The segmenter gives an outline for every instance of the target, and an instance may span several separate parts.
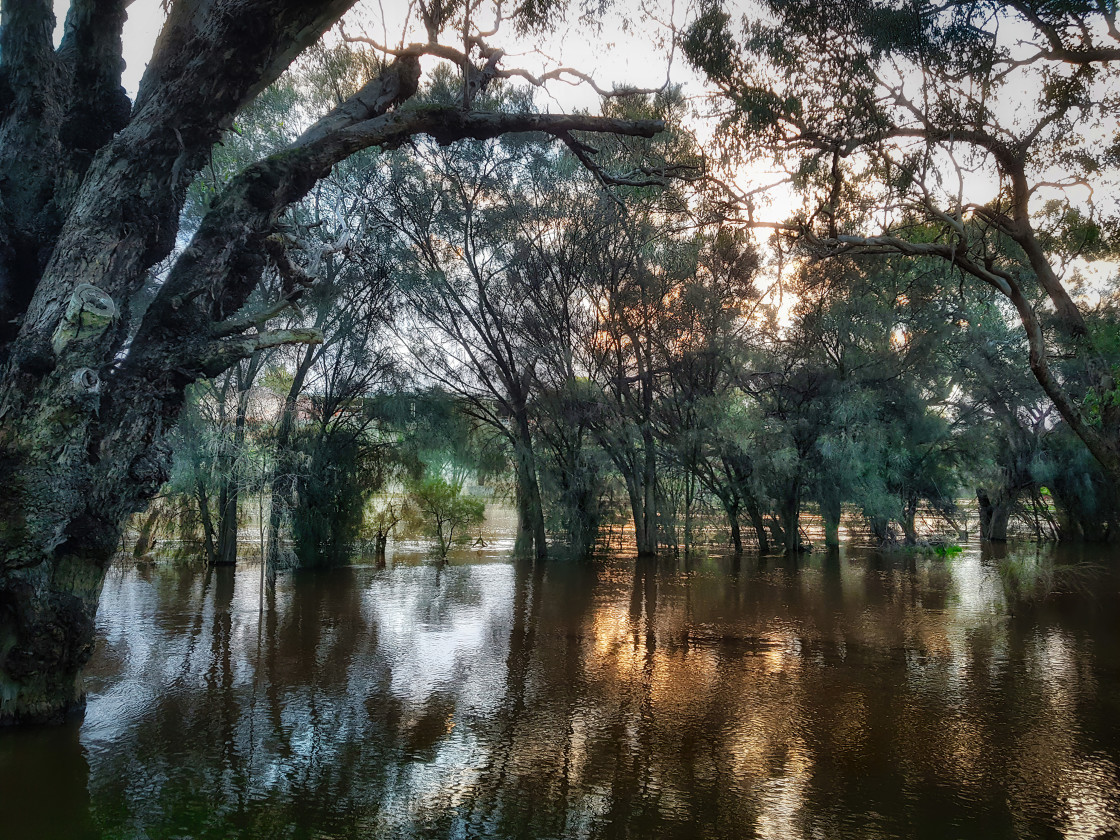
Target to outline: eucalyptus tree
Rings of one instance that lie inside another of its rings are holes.
[[[689,275],[689,245],[662,239],[648,214],[643,218],[604,202],[595,218],[594,247],[586,252],[585,274],[589,299],[596,310],[596,333],[589,337],[590,378],[597,386],[587,410],[594,434],[625,483],[633,516],[637,554],[655,554],[659,543],[658,444],[655,427],[655,407],[661,379],[668,374],[658,335],[663,328],[667,304]],[[687,253],[672,254],[678,246]]]
[[[383,317],[388,284],[384,270],[379,278],[369,272],[358,273],[358,282],[351,281],[338,302],[346,314],[333,325],[335,331],[309,366],[303,394],[307,407],[289,445],[297,465],[291,519],[294,548],[301,568],[336,566],[346,563],[358,538],[369,496],[386,483],[385,452],[391,442],[369,400],[377,391],[399,387],[395,349],[390,344]]]
[[[1021,333],[1009,327],[1007,306],[1001,306],[998,296],[986,295],[972,303],[963,311],[969,328],[959,342],[957,378],[961,386],[958,402],[973,442],[970,447],[980,516],[980,532],[983,539],[1006,540],[1012,520],[1039,538],[1100,541],[1115,538],[1117,531],[1117,499],[1106,473],[1063,421],[1036,381],[1016,363],[1025,341]],[[1107,342],[1116,329],[1112,302],[1107,301],[1087,313],[1087,321],[1098,341]]]
[[[1076,260],[1110,254],[1111,206],[1093,200],[1114,190],[1117,160],[1109,138],[1116,132],[1118,39],[1112,3],[1050,3],[1042,0],[964,0],[819,4],[799,1],[758,3],[759,18],[736,23],[719,2],[707,2],[683,38],[685,50],[732,105],[723,136],[744,156],[777,162],[806,197],[802,215],[779,225],[821,253],[897,253],[941,259],[967,277],[981,281],[1009,301],[1026,333],[1026,364],[1070,430],[1084,442],[1114,483],[1120,480],[1120,400],[1116,399],[1115,355],[1092,334],[1084,300],[1074,293]],[[1055,364],[1067,354],[1078,364]]]
[[[463,495],[461,483],[449,482],[441,476],[435,476],[411,483],[408,487],[408,499],[412,504],[421,526],[437,541],[436,548],[440,557],[444,559],[453,545],[464,540],[466,529],[472,525],[480,525],[484,518],[485,505],[482,500]]]
[[[961,386],[958,402],[971,430],[980,536],[984,540],[1003,541],[1007,539],[1009,524],[1024,497],[1035,498],[1044,484],[1040,479],[1046,457],[1045,437],[1058,421],[1052,405],[1033,378],[1017,364],[1023,350],[1024,338],[1008,324],[1008,313],[989,297],[972,303],[963,313],[969,328],[960,343],[958,380]]]
[[[665,455],[687,479],[684,503],[686,546],[692,543],[692,505],[701,491],[715,495],[728,518],[733,548],[741,550],[740,514],[749,513],[762,551],[769,548],[750,481],[753,467],[748,451],[751,430],[742,423],[744,394],[738,386],[752,340],[757,337],[762,292],[754,286],[759,258],[743,232],[726,228],[702,231],[693,272],[667,306],[656,338],[666,371],[655,408],[655,426]]]
[[[511,217],[517,232],[517,262],[508,276],[516,297],[524,302],[518,314],[518,333],[533,353],[531,422],[543,504],[549,529],[560,536],[574,555],[586,558],[596,546],[602,514],[600,501],[610,464],[597,444],[588,410],[596,389],[587,376],[591,368],[590,337],[597,331],[597,320],[587,295],[585,265],[587,240],[583,214],[576,209],[597,201],[600,191],[572,154],[541,159],[525,170],[517,186],[525,210]]]
[[[398,233],[397,288],[407,307],[397,322],[399,336],[421,374],[460,397],[468,411],[508,441],[514,466],[518,517],[518,549],[542,558],[547,554],[547,541],[530,413],[536,389],[535,369],[541,352],[522,326],[535,317],[523,274],[525,253],[533,247],[524,240],[524,228],[537,218],[539,225],[560,224],[550,197],[526,195],[522,185],[534,179],[534,171],[555,163],[532,144],[505,140],[463,145],[453,151],[425,145],[411,160],[393,159],[384,175],[384,221]],[[520,110],[533,107],[527,96],[508,93],[494,95],[491,108]],[[437,101],[457,101],[462,94],[446,86],[438,86],[428,95]]]
[[[289,253],[301,255],[302,268],[289,263],[288,287],[308,286],[296,306],[284,315],[290,327],[314,329],[322,340],[285,349],[290,376],[272,440],[275,457],[270,483],[271,497],[267,559],[271,571],[292,561],[283,548],[295,509],[309,497],[300,496],[301,482],[323,482],[331,443],[338,443],[340,434],[351,439],[344,451],[357,458],[364,450],[362,439],[370,418],[366,417],[355,434],[334,425],[336,414],[348,421],[355,419],[350,411],[339,413],[346,403],[362,399],[388,384],[393,370],[387,345],[395,303],[390,265],[382,231],[365,188],[370,161],[368,153],[339,165],[311,191],[310,198],[290,213],[283,235]],[[296,560],[305,564],[317,565],[313,540],[303,539]],[[333,562],[338,562],[342,543],[332,539]],[[329,508],[339,500],[328,492],[320,497]],[[363,500],[355,496],[346,503],[351,508]],[[310,510],[304,506],[301,514],[306,524]]]
[[[658,496],[659,449],[655,407],[672,361],[665,353],[679,338],[668,314],[695,274],[700,245],[690,207],[686,180],[667,190],[651,182],[619,191],[618,198],[595,192],[568,206],[567,246],[579,255],[582,301],[591,313],[581,340],[586,375],[595,386],[583,410],[596,439],[624,481],[633,517],[637,550],[640,555],[655,554],[660,538],[661,501]],[[655,157],[659,162],[674,161],[677,167],[688,167],[697,154],[689,136],[669,134]],[[684,106],[678,91],[670,90],[645,102],[629,105],[640,113],[672,115]]]
[[[350,8],[353,0],[182,0],[168,5],[167,17],[133,103],[121,88],[122,35],[128,0],[73,0],[57,49],[52,40],[55,18],[51,0],[9,0],[0,14],[0,325],[0,414],[2,418],[0,622],[5,643],[0,665],[0,721],[56,719],[83,698],[77,675],[90,654],[100,584],[127,514],[143,507],[165,481],[170,455],[165,433],[174,425],[187,386],[272,346],[320,340],[311,329],[270,329],[272,319],[297,293],[247,311],[243,309],[267,264],[280,258],[267,245],[280,217],[338,163],[363,148],[395,148],[424,133],[443,143],[531,130],[566,139],[579,130],[652,135],[662,123],[580,115],[484,112],[473,107],[470,95],[500,76],[536,77],[505,67],[488,31],[495,16],[477,2],[420,3],[413,17],[427,31],[425,42],[377,52],[376,71],[354,96],[333,104],[295,140],[242,170],[210,205],[195,234],[177,256],[135,332],[126,328],[152,267],[174,251],[186,191],[237,114]],[[457,107],[410,107],[426,56],[449,60],[471,80]],[[564,12],[561,3],[542,2],[507,10],[506,22],[523,31],[543,28]]]
[[[189,405],[175,434],[176,458],[184,475],[179,478],[180,489],[194,499],[203,533],[203,550],[210,565],[234,565],[237,559],[241,493],[247,449],[246,433],[251,391],[264,363],[263,354],[254,354],[216,378],[203,380],[194,385],[188,397]]]
[[[884,258],[866,259],[839,258],[805,265],[790,280],[796,301],[783,323],[775,323],[753,354],[750,368],[743,373],[745,389],[753,396],[758,432],[756,464],[762,485],[773,502],[772,528],[790,552],[798,547],[797,531],[801,502],[813,499],[819,502],[827,545],[838,545],[842,505],[847,502],[861,507],[877,539],[890,539],[891,522],[897,522],[907,542],[919,539],[915,521],[921,508],[952,518],[960,479],[961,437],[954,397],[958,386],[955,349],[960,330],[957,304],[942,293],[949,274],[941,265]]]

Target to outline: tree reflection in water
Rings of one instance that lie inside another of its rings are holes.
[[[970,551],[952,560],[851,551],[786,560],[721,557],[540,565],[506,562],[439,566],[403,563],[281,578],[260,614],[257,569],[118,571],[106,582],[88,711],[81,727],[0,735],[0,789],[20,837],[847,837],[1103,837],[1120,830],[1120,628],[1115,620],[1116,578],[1098,576],[1091,591],[1062,596],[1053,585],[1034,603],[1024,597],[1023,570],[1007,573],[1009,559]]]

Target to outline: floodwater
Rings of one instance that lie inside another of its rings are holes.
[[[557,562],[535,568],[497,553],[464,555],[445,566],[417,559],[281,578],[261,606],[258,569],[115,568],[105,583],[85,719],[65,728],[0,733],[0,836],[7,838],[821,838],[1116,838],[1120,831],[1120,591],[1107,554],[1094,558],[1098,568],[1067,568],[1048,550],[1025,546],[995,555],[974,546],[952,558],[851,549],[799,558],[609,559],[589,567]]]

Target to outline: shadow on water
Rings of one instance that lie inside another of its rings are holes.
[[[849,548],[792,557],[718,554],[538,564],[491,554],[436,563],[403,554],[386,564],[280,577],[261,603],[258,568],[114,570],[105,584],[85,721],[65,728],[0,734],[0,780],[7,830],[17,837],[255,838],[292,837],[615,838],[1109,837],[1120,831],[1120,599],[1111,558],[1015,547],[970,548],[956,558]]]

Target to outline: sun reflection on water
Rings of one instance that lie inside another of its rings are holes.
[[[274,837],[291,830],[322,837],[589,837],[846,838],[927,836],[1099,838],[1120,830],[1120,637],[1105,607],[1033,613],[1006,602],[999,564],[973,551],[951,561],[862,553],[787,562],[709,560],[617,561],[595,568],[491,562],[440,567],[421,563],[282,579],[260,613],[255,569],[198,574],[183,570],[121,571],[106,582],[99,649],[90,669],[90,704],[79,738],[35,754],[53,782],[43,790],[76,785],[97,833],[122,837]],[[29,789],[31,761],[0,739],[0,789]]]

